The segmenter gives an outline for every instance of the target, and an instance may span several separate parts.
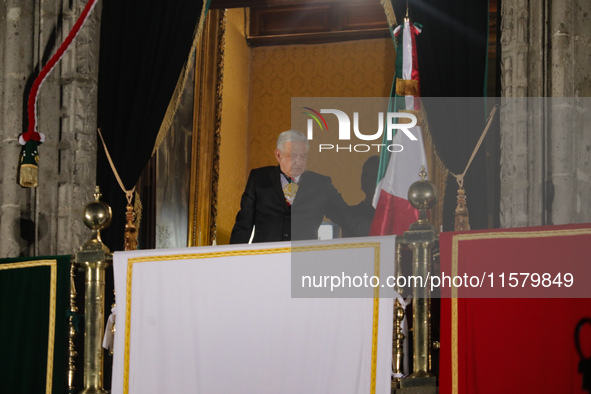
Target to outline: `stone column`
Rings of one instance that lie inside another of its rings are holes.
[[[565,98],[573,97],[574,89],[573,61],[572,44],[574,30],[572,8],[576,2],[571,0],[563,2],[549,2],[549,37],[551,46],[549,49],[548,92],[552,99],[549,106],[550,114],[547,152],[548,162],[548,192],[552,194],[547,207],[549,209],[548,224],[562,224],[571,223],[573,210],[573,160],[572,156],[573,144],[572,135],[577,132],[572,128],[573,120],[573,100]]]
[[[33,69],[33,34],[35,6],[35,1],[8,0],[0,3],[0,73],[1,77],[0,90],[0,170],[0,258],[18,256],[21,251],[21,203],[26,200],[29,193],[21,188],[17,182],[17,174],[20,149],[18,138],[23,129],[24,103],[24,92],[27,85],[27,80]]]
[[[591,99],[576,98],[591,95],[591,67],[589,63],[591,56],[591,4],[585,0],[548,1],[507,0],[502,2],[501,17],[501,83],[503,102],[501,109],[501,227],[510,227],[573,223],[591,221],[591,166],[590,162],[591,138],[588,129]]]
[[[0,99],[0,201],[1,207],[0,230],[0,257],[27,255],[67,254],[76,249],[89,234],[79,219],[88,195],[92,194],[95,183],[96,163],[96,128],[100,3],[98,4],[73,43],[40,88],[37,106],[38,130],[46,135],[46,141],[40,146],[39,185],[36,189],[23,189],[17,183],[17,172],[20,149],[17,138],[26,128],[26,103],[32,82],[66,37],[87,2],[80,0],[34,0],[22,1],[11,0],[0,3],[0,43],[2,95]]]
[[[103,2],[99,1],[80,33],[62,60],[60,81],[62,104],[60,111],[60,137],[57,149],[60,156],[60,166],[57,173],[56,199],[57,203],[57,236],[52,240],[57,246],[57,254],[70,253],[86,240],[89,235],[88,230],[80,220],[81,213],[89,196],[93,193],[96,182],[97,126],[97,106],[100,18]],[[71,29],[85,5],[87,1],[77,0],[73,2],[62,0],[64,17],[62,31],[64,37]]]
[[[544,75],[544,24],[545,6],[544,1],[530,2],[526,0],[510,0],[502,2],[501,15],[501,82],[502,96],[500,116],[501,138],[501,227],[518,227],[544,224],[544,164],[544,149],[545,139],[543,116],[539,106],[544,103],[540,100],[525,100],[529,96],[543,96],[545,82]]]
[[[45,142],[39,146],[39,186],[31,190],[30,208],[23,211],[23,215],[34,223],[34,239],[26,254],[33,255],[51,255],[58,254],[56,242],[51,240],[51,235],[57,234],[57,198],[56,194],[58,181],[57,172],[60,165],[59,153],[57,149],[60,132],[59,124],[61,95],[60,82],[60,71],[62,64],[58,63],[42,84],[39,90],[37,105],[37,130],[45,134]],[[38,0],[34,38],[36,42],[35,71],[31,76],[32,80],[36,78],[43,67],[54,54],[65,37],[62,31],[58,29],[62,0]],[[30,91],[25,91],[27,99]]]

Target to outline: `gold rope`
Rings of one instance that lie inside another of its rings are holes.
[[[469,231],[470,229],[468,209],[466,205],[466,199],[465,190],[463,186],[464,178],[469,168],[485,137],[492,122],[497,106],[495,105],[489,115],[486,126],[478,141],[466,166],[462,174],[458,175],[450,171],[450,172],[456,179],[459,186],[457,198],[457,206],[455,210],[454,227],[454,231]]]
[[[200,18],[198,23],[189,55],[189,56],[181,71],[181,73],[176,85],[175,90],[169,103],[166,113],[159,130],[152,153],[152,155],[156,152],[158,148],[163,141],[171,127],[177,110],[179,105],[181,96],[186,84],[186,81],[189,74],[198,42],[200,38],[204,26],[207,7],[207,1],[204,1]]]
[[[456,179],[460,187],[463,187],[463,181],[467,171],[480,147],[489,129],[497,109],[497,105],[495,105],[491,111],[487,120],[487,124],[479,140],[476,145],[475,149],[474,149],[466,167],[462,174],[458,175],[450,171],[449,171]]]
[[[132,203],[134,196],[135,186],[130,190],[126,190],[120,177],[115,167],[101,132],[100,128],[96,128],[102,142],[106,155],[112,170],[121,188],[125,194],[127,199],[126,216],[126,221],[124,233],[124,250],[136,250],[138,246],[137,238],[138,236],[141,214],[142,205],[137,192],[135,194],[135,207]],[[134,224],[134,218],[136,219]]]
[[[133,193],[135,190],[135,186],[130,190],[126,190],[120,177],[115,167],[101,132],[99,127],[97,131],[102,142],[106,155],[111,167],[114,174],[121,188],[125,194],[129,205],[133,198]]]

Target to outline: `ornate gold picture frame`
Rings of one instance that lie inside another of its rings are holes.
[[[194,120],[193,130],[189,208],[188,246],[199,246],[212,245],[216,235],[217,194],[219,174],[219,157],[223,67],[224,53],[225,10],[210,10],[196,51]]]

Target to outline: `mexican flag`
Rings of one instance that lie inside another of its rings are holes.
[[[418,118],[417,126],[408,129],[418,139],[412,142],[403,132],[397,132],[391,141],[383,141],[385,145],[396,144],[403,146],[403,151],[391,153],[386,149],[381,153],[377,187],[374,195],[373,204],[376,210],[370,231],[370,235],[400,235],[409,228],[410,224],[418,220],[419,212],[411,206],[408,200],[408,190],[411,184],[421,179],[419,174],[423,166],[428,171],[419,115],[420,103],[419,75],[418,70],[416,47],[416,38],[421,31],[421,25],[411,23],[406,17],[403,24],[399,26],[393,31],[397,46],[395,89],[389,108],[389,112],[411,112]],[[397,122],[402,123],[403,119],[399,118]]]

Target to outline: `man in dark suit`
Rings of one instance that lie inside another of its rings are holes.
[[[368,236],[375,213],[375,209],[372,204],[374,193],[376,186],[379,167],[379,156],[372,156],[367,159],[362,168],[361,185],[361,189],[366,195],[365,199],[358,204],[351,207],[352,215],[357,218],[357,222],[350,227],[346,226],[342,228],[342,237],[355,237]]]
[[[258,168],[251,171],[241,201],[241,207],[231,234],[230,243],[248,243],[254,226],[254,235],[253,242],[264,242],[314,239],[318,239],[318,229],[325,216],[337,223],[349,223],[354,220],[349,217],[350,208],[333,185],[330,177],[305,170],[309,145],[305,135],[298,131],[290,130],[279,134],[275,156],[280,165]]]

